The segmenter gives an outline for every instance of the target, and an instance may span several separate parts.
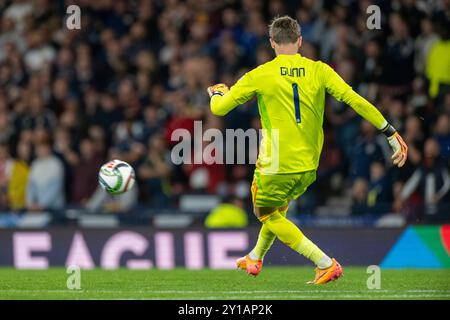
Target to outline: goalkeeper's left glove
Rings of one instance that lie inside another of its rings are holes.
[[[405,163],[407,159],[408,148],[402,137],[398,133],[390,124],[387,124],[385,128],[381,130],[387,137],[389,144],[394,152],[391,158],[393,160],[393,164],[399,166],[397,167],[402,167]]]
[[[228,92],[229,90],[228,86],[224,84],[220,83],[221,84],[216,84],[207,88],[207,91],[210,97],[210,98],[215,95],[218,95],[222,96]]]

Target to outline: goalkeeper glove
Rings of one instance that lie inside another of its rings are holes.
[[[402,167],[405,163],[407,159],[407,154],[408,148],[402,137],[398,133],[395,128],[394,128],[388,123],[385,128],[381,130],[387,137],[388,142],[394,152],[391,158],[393,160],[393,164],[399,166],[397,167]]]
[[[210,97],[210,98],[215,95],[218,95],[222,96],[228,92],[229,90],[228,86],[224,84],[220,83],[222,84],[216,84],[207,88],[207,91]]]

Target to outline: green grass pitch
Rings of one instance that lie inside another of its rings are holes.
[[[251,277],[238,270],[206,270],[191,271],[183,269],[167,270],[127,270],[123,269],[107,271],[98,269],[81,271],[81,290],[68,290],[66,284],[68,275],[64,268],[53,268],[45,271],[19,270],[8,268],[0,269],[0,299],[181,299],[340,299],[450,299],[450,270],[381,270],[381,290],[368,290],[366,284],[368,275],[365,268],[355,267],[347,267],[343,278],[329,284],[317,286],[304,284],[313,277],[313,268],[299,267],[266,267],[258,277]]]

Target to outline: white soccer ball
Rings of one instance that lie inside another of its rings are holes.
[[[121,194],[131,189],[135,182],[135,173],[133,167],[127,163],[123,161],[117,160],[112,160],[103,165],[100,169],[99,174],[99,183],[102,188],[109,193],[114,195]]]

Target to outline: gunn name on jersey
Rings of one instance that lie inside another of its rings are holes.
[[[292,77],[296,77],[305,76],[305,68],[294,68],[280,67],[280,72],[282,76],[286,76],[285,75]]]

